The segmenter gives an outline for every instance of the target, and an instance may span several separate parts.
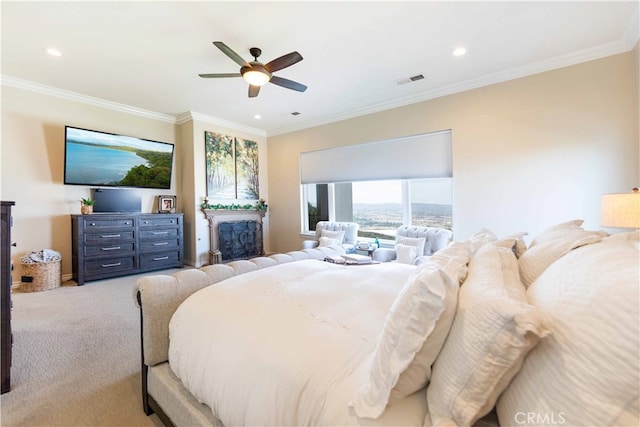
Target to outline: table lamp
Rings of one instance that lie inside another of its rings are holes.
[[[631,228],[640,229],[640,190],[635,187],[631,193],[624,193],[604,194],[602,198],[601,225],[606,227],[625,228]]]

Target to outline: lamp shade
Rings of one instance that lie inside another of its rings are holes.
[[[640,192],[627,193],[605,194],[602,197],[601,226],[625,228],[640,228]]]

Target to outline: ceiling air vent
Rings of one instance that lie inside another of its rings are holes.
[[[397,83],[399,85],[407,84],[408,83],[415,82],[426,78],[424,76],[423,74],[419,74],[410,77],[398,80]]]
[[[296,116],[302,114],[299,112],[295,111],[291,113],[291,115]]]

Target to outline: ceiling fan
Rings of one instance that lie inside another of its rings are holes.
[[[304,58],[296,51],[289,53],[264,64],[258,61],[258,58],[262,53],[261,49],[254,47],[250,49],[250,54],[254,57],[253,61],[247,62],[243,58],[221,41],[214,41],[213,44],[235,62],[241,66],[240,73],[198,74],[203,78],[214,78],[241,77],[250,84],[248,92],[248,97],[254,97],[258,96],[261,86],[268,82],[293,90],[300,92],[304,92],[308,87],[295,81],[272,75],[274,72],[285,68],[295,64]]]

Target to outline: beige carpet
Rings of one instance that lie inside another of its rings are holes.
[[[134,301],[133,288],[140,275],[86,283],[79,287],[72,281],[56,289],[32,293],[13,292],[12,326],[13,330],[13,359],[11,371],[11,391],[1,395],[1,426],[162,426],[156,415],[148,417],[143,413],[141,400],[139,311]],[[169,274],[178,270],[168,270],[146,274]]]

